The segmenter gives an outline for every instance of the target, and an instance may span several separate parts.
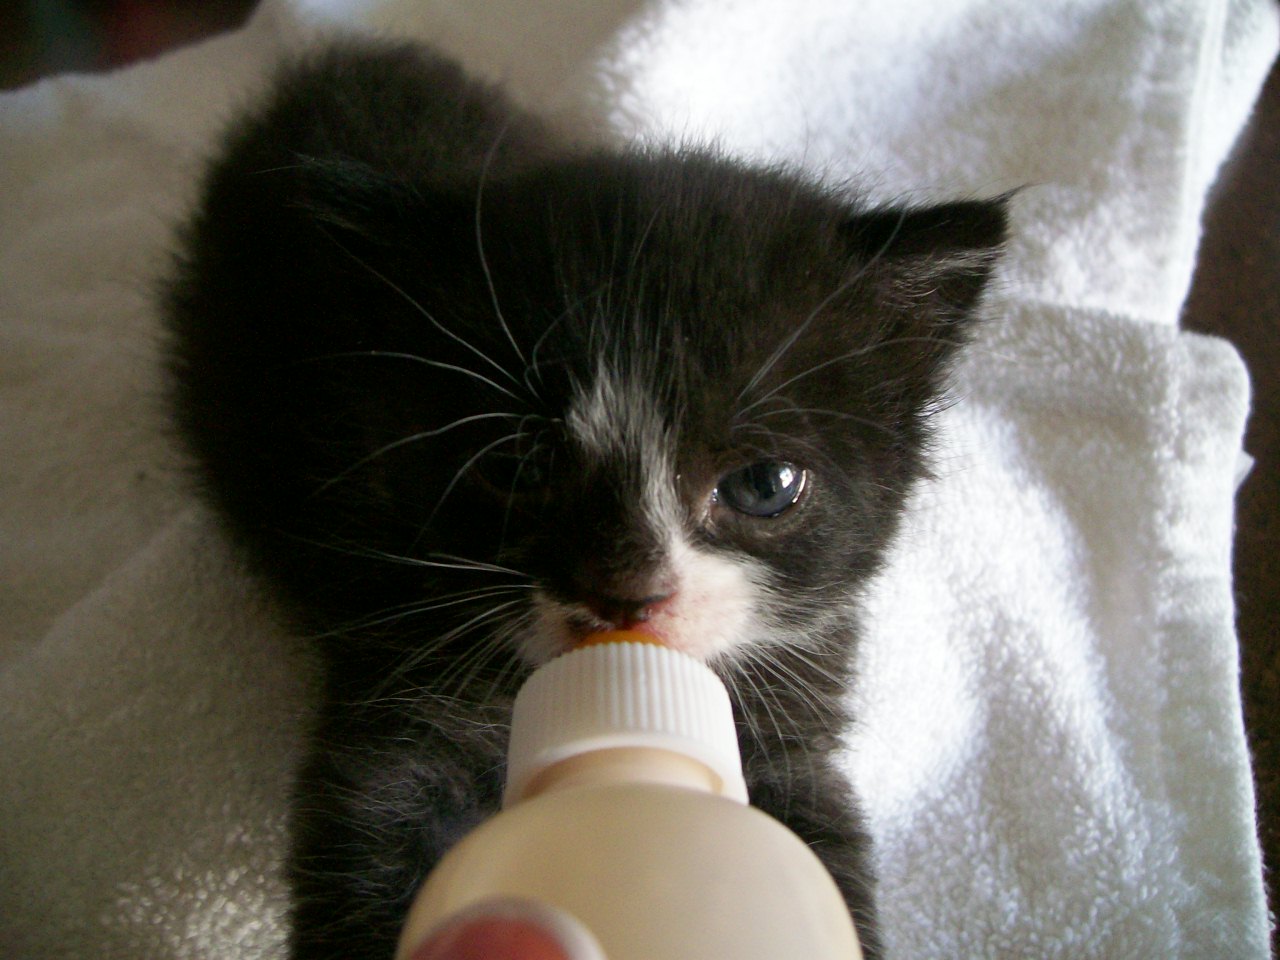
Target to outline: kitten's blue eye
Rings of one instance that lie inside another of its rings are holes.
[[[723,477],[716,488],[714,496],[717,501],[744,515],[760,518],[776,517],[790,508],[798,501],[805,487],[806,473],[802,468],[784,461],[760,461],[732,472]]]

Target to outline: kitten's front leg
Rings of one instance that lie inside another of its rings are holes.
[[[775,770],[746,772],[751,803],[781,822],[810,846],[831,874],[849,907],[866,960],[875,960],[882,955],[875,908],[871,840],[863,825],[853,794],[846,780],[824,761],[803,760],[803,773],[780,778]]]
[[[441,856],[471,829],[497,809],[502,773],[501,757],[466,755],[456,744],[416,730],[412,737],[372,733],[354,723],[330,724],[323,730],[296,788],[292,814],[292,844],[289,867],[293,896],[291,960],[390,960],[414,893]]]

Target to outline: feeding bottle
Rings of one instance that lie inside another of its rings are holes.
[[[405,959],[438,923],[485,900],[513,898],[535,901],[588,932],[605,960],[857,960],[862,956],[848,910],[831,877],[806,844],[771,817],[748,805],[730,704],[721,680],[699,660],[654,642],[650,635],[621,632],[599,635],[535,671],[518,694],[514,707],[503,810],[474,830],[446,854],[422,886],[408,914],[396,958]]]

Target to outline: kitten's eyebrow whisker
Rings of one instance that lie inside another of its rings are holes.
[[[865,345],[820,362],[778,384],[768,392],[737,411],[739,417],[775,396],[789,386],[813,374],[836,364],[867,355],[880,349],[901,344],[914,342],[935,343],[936,341],[928,337],[900,337],[881,341],[869,345]]]
[[[754,414],[751,419],[758,422],[767,418],[791,414],[800,415],[826,416],[861,424],[894,437],[898,434],[888,425],[851,413],[824,408],[804,408],[792,405],[786,405],[773,410],[768,410]],[[744,429],[746,424],[734,424],[730,430]],[[790,404],[784,398],[772,398]]]
[[[602,291],[612,285],[611,279],[606,278],[593,289],[583,293],[566,306],[546,327],[535,342],[531,350],[529,363],[525,375],[525,385],[536,398],[537,395],[530,381],[530,376],[536,376],[539,382],[545,385],[541,373],[538,356],[543,345],[555,328],[591,299],[598,298]]]
[[[416,433],[396,440],[389,443],[358,460],[333,477],[327,480],[313,491],[312,495],[319,495],[363,466],[397,448],[442,434],[470,422],[494,418],[517,419],[519,415],[513,414],[492,412],[460,418],[442,427]]]
[[[811,311],[804,320],[779,346],[760,368],[755,373],[738,395],[739,403],[747,395],[790,350],[806,331],[822,310],[861,279],[871,267],[877,263],[894,242],[906,219],[906,208],[899,213],[898,220],[890,234],[880,247],[855,273],[852,277],[840,284]]]
[[[480,381],[518,402],[523,403],[524,399],[491,379],[469,368],[420,356],[412,353],[376,350],[347,351],[310,357],[297,363],[306,363],[321,362],[333,359],[360,358],[387,358],[409,360],[420,364],[463,374]]]
[[[487,363],[518,387],[521,382],[501,364],[468,340],[446,326],[404,289],[351,250],[327,230],[323,230],[324,235],[351,259],[398,295],[410,306],[433,325],[436,329],[468,350]]]
[[[484,190],[498,149],[510,126],[512,120],[508,119],[503,125],[487,151],[480,170],[476,193],[474,223],[474,229],[478,254],[496,317],[522,367],[527,367],[527,362],[503,314],[483,243],[482,216]]]

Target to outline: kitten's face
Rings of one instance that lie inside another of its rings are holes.
[[[639,628],[708,661],[732,660],[771,645],[814,649],[840,634],[853,594],[878,563],[909,483],[921,472],[922,421],[1004,228],[999,207],[973,203],[924,213],[859,216],[822,194],[771,175],[749,174],[709,161],[594,162],[486,186],[477,212],[475,191],[396,208],[373,224],[326,212],[317,251],[334,265],[301,307],[325,314],[287,373],[300,397],[290,425],[308,439],[304,471],[280,500],[295,534],[321,547],[307,573],[317,599],[393,635],[448,638],[438,651],[474,661],[542,663],[596,629]]]
[[[512,556],[543,571],[533,595],[534,620],[517,638],[522,657],[536,664],[573,646],[586,632],[613,627],[653,632],[669,645],[710,661],[739,644],[782,642],[795,632],[812,633],[808,618],[798,615],[808,583],[785,557],[788,551],[822,550],[813,542],[824,497],[824,469],[804,463],[816,458],[785,434],[751,436],[748,422],[717,402],[709,412],[693,397],[674,409],[664,402],[663,375],[656,367],[620,372],[600,363],[593,378],[573,391],[558,437],[559,450],[546,454],[548,486],[542,495],[553,501],[536,514]],[[553,457],[558,452],[566,477],[555,480]]]

